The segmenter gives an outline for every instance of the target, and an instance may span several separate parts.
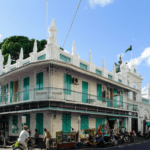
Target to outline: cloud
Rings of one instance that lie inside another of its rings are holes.
[[[132,59],[132,61],[136,66],[140,65],[143,60],[145,60],[148,66],[149,65],[150,67],[150,47],[147,48],[146,47],[139,57]],[[128,61],[129,66],[131,66],[131,59],[129,63]]]
[[[0,41],[2,37],[3,37],[1,33],[0,36]]]
[[[99,6],[103,7],[113,2],[115,0],[89,0],[90,7],[94,8],[96,5],[101,5]]]
[[[88,7],[85,7],[86,10]]]

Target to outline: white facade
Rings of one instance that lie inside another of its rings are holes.
[[[18,60],[17,60],[15,64],[11,65],[11,57],[9,54],[8,63],[3,67],[3,57],[0,50],[0,85],[4,87],[8,84],[8,102],[4,98],[6,94],[2,87],[2,102],[0,102],[1,107],[7,106],[11,107],[22,103],[25,105],[27,101],[23,101],[24,93],[24,78],[29,77],[29,97],[28,102],[37,102],[37,105],[44,100],[44,104],[46,100],[50,101],[49,106],[52,100],[63,102],[69,105],[72,104],[76,107],[76,104],[81,104],[82,106],[87,108],[91,106],[96,109],[104,108],[111,112],[109,114],[105,112],[101,114],[97,111],[96,118],[90,116],[95,114],[93,112],[87,112],[68,110],[64,110],[67,112],[71,112],[71,127],[77,131],[78,127],[77,118],[83,113],[89,115],[89,122],[89,128],[96,128],[96,119],[97,117],[101,117],[105,118],[105,123],[107,123],[107,117],[115,117],[122,121],[126,118],[125,124],[128,131],[131,131],[131,123],[132,117],[137,118],[138,117],[132,115],[133,114],[138,112],[138,116],[139,131],[142,127],[140,121],[143,120],[139,117],[150,113],[145,111],[148,110],[149,106],[142,103],[141,92],[141,86],[142,80],[141,75],[136,73],[136,68],[134,64],[130,67],[126,63],[122,62],[120,66],[120,72],[116,73],[115,66],[114,64],[112,72],[109,72],[105,66],[105,60],[103,57],[102,63],[102,67],[96,66],[92,61],[92,54],[90,49],[89,56],[89,62],[82,60],[76,52],[76,46],[73,40],[72,53],[73,54],[69,54],[68,52],[61,50],[59,45],[58,45],[56,36],[57,30],[54,19],[49,27],[49,36],[47,40],[47,44],[42,52],[37,52],[37,43],[35,39],[35,41],[32,54],[31,52],[29,58],[23,59],[23,50],[21,47],[20,56]],[[51,133],[53,138],[55,138],[55,133],[62,130],[62,118],[63,110],[59,108],[59,112],[57,109],[42,110],[41,107],[41,111],[43,114],[43,127],[48,129]],[[114,106],[113,100],[110,101],[113,105],[109,106],[107,101],[98,100],[97,95],[97,84],[102,85],[102,92],[105,91],[109,92],[107,99],[113,99],[114,95],[113,93],[115,88],[116,89],[123,92],[123,101],[120,101],[120,95],[116,96],[117,101]],[[12,111],[6,112],[0,112],[0,116],[1,115],[9,114],[9,136],[17,136],[21,130],[21,120],[22,112],[17,112],[17,107],[15,112],[18,116],[18,133],[11,133],[12,123],[12,114],[9,113]],[[64,78],[68,73],[73,79],[73,77],[78,79],[78,84],[71,84],[71,94],[68,95],[63,92],[66,87],[64,87]],[[30,113],[30,122],[32,137],[34,134],[34,130],[36,127],[35,115],[39,111],[35,110],[25,113]],[[94,100],[94,102],[88,102],[88,104],[83,103],[82,98],[83,100],[83,81],[88,83],[88,100]],[[42,82],[43,93],[40,91],[36,91],[37,85],[37,74],[43,71],[43,84]],[[112,113],[116,111],[120,111],[123,115]],[[11,90],[11,82],[13,81],[13,92]],[[117,122],[114,123],[117,129]],[[113,78],[108,80],[108,76]],[[110,91],[106,90],[109,86]],[[16,92],[17,98],[14,96]],[[44,135],[40,135],[41,139]],[[16,87],[16,80],[17,84],[18,89]],[[54,114],[57,116],[54,119]],[[12,92],[14,94],[12,99]],[[14,90],[17,89],[17,92]],[[136,95],[133,93],[137,93]],[[136,107],[133,105],[137,105]],[[46,106],[50,108],[52,107]],[[150,94],[150,87],[149,92]],[[144,109],[140,108],[143,107]]]

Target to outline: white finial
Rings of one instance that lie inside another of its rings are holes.
[[[102,67],[105,68],[105,59],[103,57],[103,63]]]
[[[1,58],[3,62],[4,60],[4,58],[0,49],[0,60]]]
[[[37,43],[36,38],[34,42],[33,52],[36,53],[37,53]]]
[[[91,51],[90,49],[89,56],[89,61],[91,64],[92,60],[92,56]]]
[[[11,65],[11,57],[9,53],[7,64],[10,65]]]
[[[76,45],[74,40],[73,42],[72,49],[72,53],[73,55],[76,54]]]
[[[139,77],[141,75],[139,70]]]
[[[55,19],[53,17],[51,25],[52,26],[56,25],[55,24]]]
[[[19,59],[22,60],[23,58],[23,48],[21,48],[20,53]]]
[[[114,62],[113,69],[113,73],[117,72],[116,71],[116,67]]]

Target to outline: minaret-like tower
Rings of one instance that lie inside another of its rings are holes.
[[[19,58],[21,60],[23,60],[23,48],[21,48]]]
[[[72,54],[75,55],[76,53],[76,48],[75,41],[73,41],[72,50]]]
[[[92,63],[92,54],[90,49],[89,56],[89,62]]]
[[[4,57],[3,56],[1,50],[0,51],[0,72],[2,72],[3,68]]]
[[[36,53],[37,53],[37,43],[36,38],[34,42],[33,52]]]
[[[7,65],[11,65],[11,58],[10,53],[8,57]]]
[[[105,66],[105,59],[103,57],[103,62],[102,67],[104,70]]]
[[[58,45],[57,42],[56,33],[57,35],[57,26],[56,28],[54,17],[52,20],[51,26],[50,24],[48,31],[49,32],[49,36],[47,40],[48,42],[46,43],[50,44],[53,44]]]

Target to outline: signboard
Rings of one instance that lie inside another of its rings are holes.
[[[22,116],[22,122],[23,124],[26,123],[26,116]]]
[[[62,95],[62,92],[56,91],[52,91],[52,94],[55,95]]]
[[[35,92],[35,99],[48,99],[48,90],[38,90],[36,91]]]
[[[36,91],[36,95],[41,95],[49,93],[46,91]]]

